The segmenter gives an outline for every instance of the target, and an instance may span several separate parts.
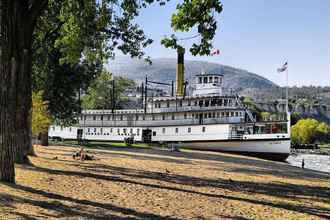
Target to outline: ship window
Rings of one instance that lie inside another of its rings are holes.
[[[152,115],[152,120],[155,120],[155,115]]]
[[[170,103],[171,102],[167,101],[167,107],[170,107]]]
[[[219,82],[218,79],[220,78],[216,77],[214,79],[214,83],[218,83]]]
[[[94,129],[94,133],[96,133],[97,129],[95,127]]]
[[[209,119],[210,118],[212,118],[212,113],[210,111],[208,114]]]
[[[141,134],[140,133],[140,129],[137,129],[137,135]]]
[[[153,136],[156,136],[156,131],[153,131]]]
[[[192,128],[188,127],[188,133],[191,133],[191,129]]]
[[[86,120],[86,116],[84,116],[84,120]]]
[[[199,82],[201,85],[202,81],[202,77],[199,77]]]
[[[71,126],[69,129],[69,132],[73,131],[72,130]]]
[[[162,120],[165,120],[165,115],[162,115]]]
[[[179,128],[175,128],[175,133],[178,133],[179,132]]]
[[[198,119],[198,114],[197,115],[196,113],[195,118]]]
[[[199,102],[199,106],[202,107],[203,105],[203,100],[200,100]]]
[[[235,116],[237,117],[238,116],[238,112],[235,112]]]
[[[228,100],[226,99],[224,99],[224,106],[228,106],[227,105]]]
[[[215,106],[216,104],[216,99],[212,99],[211,102],[211,106]]]
[[[218,106],[222,106],[223,104],[223,99],[219,99],[218,102]]]
[[[156,101],[155,106],[156,109],[158,107],[158,103]]]
[[[143,115],[143,120],[145,120],[145,115]]]
[[[96,120],[96,116],[93,116],[93,120]]]
[[[229,117],[229,112],[226,112],[226,117]]]
[[[204,77],[203,82],[206,83],[208,82],[208,78],[206,77]]]
[[[110,114],[107,118],[108,122],[111,118]]]
[[[204,127],[202,127],[202,132],[205,132],[206,128]]]
[[[100,129],[100,133],[103,133],[103,129],[101,127]]]
[[[88,127],[87,132],[90,133],[90,128],[89,129]]]
[[[217,113],[217,118],[221,117],[220,116],[220,113],[218,111]]]
[[[224,112],[221,112],[221,117],[224,117]]]
[[[234,112],[231,112],[231,117],[235,116],[234,115]]]
[[[113,133],[113,128],[111,128],[110,131],[110,133]]]
[[[120,129],[118,127],[117,129],[117,133],[119,136],[120,132]]]
[[[172,114],[172,120],[175,120],[175,116],[176,115]]]
[[[162,128],[162,133],[165,134],[166,130],[165,128]]]
[[[208,107],[209,105],[209,100],[205,100],[205,107]]]
[[[209,77],[209,83],[213,83],[213,77]]]
[[[101,115],[100,118],[101,121],[103,121],[103,115]]]
[[[213,118],[215,118],[215,112],[212,113]]]
[[[191,106],[191,100],[188,100],[188,106]]]
[[[136,120],[139,120],[139,115],[136,115]]]
[[[206,112],[204,115],[204,118],[207,118],[208,114]]]
[[[130,134],[133,134],[133,129],[131,128],[130,130]]]
[[[184,119],[188,118],[187,117],[187,114],[185,112],[184,114]]]
[[[196,100],[194,103],[194,106],[197,106],[198,102]]]
[[[120,119],[122,122],[123,118],[123,115],[120,115]]]
[[[179,103],[179,107],[182,107],[182,100],[180,100]]]

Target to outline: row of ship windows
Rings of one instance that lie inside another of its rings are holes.
[[[133,133],[133,129],[131,128],[129,133],[128,134],[128,129],[124,128],[123,128],[121,133],[121,129],[117,128],[117,135],[128,135],[139,136],[140,134],[140,129],[138,129],[137,128],[136,133]],[[98,133],[96,128],[95,127],[92,131],[90,128],[88,128],[86,133],[84,134],[89,135],[103,135],[101,134],[108,136],[112,133],[113,133],[113,129],[111,127],[110,132],[111,133],[103,133],[102,127]],[[187,133],[191,133],[191,127],[188,127],[187,129]],[[165,134],[166,132],[166,128],[162,128],[162,134]],[[179,128],[175,128],[175,133],[178,134],[179,132]],[[202,132],[205,132],[206,130],[206,128],[204,127],[202,127]],[[153,131],[152,134],[154,136],[156,136],[156,131]]]
[[[218,106],[233,106],[236,102],[234,103],[232,99],[211,99],[209,100],[204,100],[194,101],[193,104],[191,100],[188,100],[187,102],[187,106],[197,106],[201,107]],[[166,101],[166,106],[162,106],[161,103],[162,102],[155,102],[154,106],[155,108],[168,107],[166,108],[170,107],[170,101]],[[183,101],[181,100],[179,100],[176,105],[180,107],[184,106],[183,105]]]
[[[202,117],[203,118],[211,118],[230,117],[242,117],[244,113],[240,112],[209,112],[207,113],[201,113],[191,114],[191,117],[188,118],[188,114],[186,113],[182,116],[184,116],[183,119],[197,119]],[[119,115],[121,116],[107,116],[107,120],[115,120],[116,118],[120,120],[121,121],[125,120],[124,119],[123,115]],[[161,118],[163,120],[170,119],[174,120],[177,119],[181,119],[175,117],[175,114],[173,114],[172,113],[171,118],[166,118],[165,114],[164,116],[163,114]],[[152,120],[157,120],[157,119],[156,115],[152,115]],[[135,115],[135,120],[139,120],[140,119],[139,115]],[[102,114],[101,116],[99,116],[101,121],[105,120]],[[86,116],[81,116],[81,120],[86,120]],[[97,116],[93,116],[93,121],[97,120]],[[146,119],[145,115],[142,115],[142,120],[144,120]]]
[[[206,77],[198,77],[199,80],[198,81],[200,84],[205,83],[220,83],[221,85],[222,81],[222,77],[218,77],[208,76],[210,77],[204,76]]]
[[[103,128],[99,128],[99,131],[97,131],[97,128],[87,128],[87,132],[84,134],[89,135],[109,135],[112,133],[113,133],[114,128],[110,128],[110,133],[103,133]],[[127,128],[123,128],[121,133],[121,129],[119,128],[117,128],[117,134],[120,135],[126,135],[130,134],[135,136],[135,135],[139,136],[140,134],[140,129],[138,128],[137,127],[136,132],[135,134],[133,128],[131,128],[128,130]],[[162,128],[162,133],[165,134],[166,132],[166,128]],[[191,133],[191,129],[189,126],[186,132]],[[175,128],[175,133],[179,133],[179,128]],[[205,132],[206,128],[204,127],[202,127],[202,132]],[[72,132],[72,128],[70,126],[69,128],[69,132]],[[156,136],[155,130],[153,133],[153,136]],[[63,127],[60,127],[61,131],[63,130]],[[53,130],[55,130],[55,126],[54,125]]]

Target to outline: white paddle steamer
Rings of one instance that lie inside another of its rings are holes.
[[[112,110],[87,110],[83,111],[79,120],[79,125],[75,127],[50,126],[49,137],[59,137],[63,139],[74,139],[81,138],[85,140],[106,141],[123,141],[127,138],[134,138],[135,142],[156,143],[170,143],[179,147],[194,149],[231,152],[258,156],[274,160],[285,160],[290,152],[290,113],[286,114],[285,120],[269,121],[256,121],[251,112],[241,101],[240,97],[236,95],[227,95],[223,93],[223,74],[198,74],[194,80],[195,88],[190,96],[184,96],[183,56],[178,55],[178,61],[176,87],[176,95],[169,97],[155,97],[145,98],[144,108],[138,109]]]

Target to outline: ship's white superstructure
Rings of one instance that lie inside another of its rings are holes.
[[[289,122],[285,116],[282,120],[257,122],[249,110],[243,105],[239,96],[223,94],[223,75],[219,74],[198,74],[195,79],[195,89],[191,96],[171,97],[156,97],[148,98],[146,109],[106,110],[89,110],[83,111],[79,120],[79,126],[73,127],[67,127],[51,126],[49,133],[49,137],[60,137],[66,139],[72,139],[81,138],[87,140],[116,141],[124,141],[125,138],[132,137],[138,142],[143,142],[170,143],[181,147],[232,152],[237,152],[262,156],[274,159],[284,160],[290,153],[290,145]]]

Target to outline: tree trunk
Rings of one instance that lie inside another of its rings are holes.
[[[49,142],[48,141],[48,132],[45,132],[41,133],[41,141],[40,139],[41,143],[41,146],[48,146]]]
[[[0,1],[0,78],[0,181],[15,182],[14,158],[17,145],[17,133],[15,128],[17,104],[17,60],[13,55],[15,40],[11,37],[15,36],[15,26],[13,29],[12,20],[14,19],[12,5],[9,1]]]
[[[31,57],[32,33],[35,25],[35,21],[40,11],[47,1],[43,0],[28,1],[14,0],[1,0],[0,3],[0,181],[15,182],[15,177],[14,160],[22,162],[30,147],[31,139],[30,130],[31,98]]]

